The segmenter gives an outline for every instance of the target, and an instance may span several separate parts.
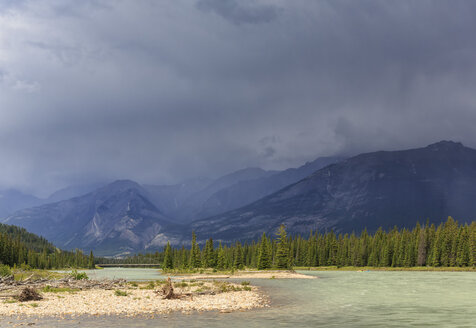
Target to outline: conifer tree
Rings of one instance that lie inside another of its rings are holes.
[[[88,261],[88,268],[91,269],[95,269],[94,258],[93,252],[91,249]]]
[[[473,221],[469,227],[468,237],[469,241],[469,265],[475,267],[476,267],[476,221]]]
[[[288,255],[289,253],[289,249],[287,241],[287,236],[286,231],[284,225],[281,225],[279,229],[277,234],[278,236],[277,244],[276,257],[276,267],[279,269],[287,269],[289,265]]]
[[[263,231],[263,233],[260,244],[258,259],[257,264],[257,268],[260,270],[265,270],[271,268],[271,258],[270,251],[268,246],[268,242],[266,236],[266,235]]]
[[[162,266],[163,269],[173,269],[173,263],[172,252],[171,247],[169,242],[168,241],[165,250],[164,258]]]
[[[220,270],[223,270],[225,267],[226,261],[225,256],[225,252],[222,246],[221,242],[220,241],[217,255],[217,261],[216,268]]]
[[[196,241],[196,236],[195,232],[192,232],[192,242],[191,246],[190,255],[189,267],[193,269],[193,268],[197,268],[200,267],[200,261],[201,263],[200,256],[200,250],[198,245]]]
[[[244,267],[244,256],[242,247],[240,242],[237,242],[235,246],[233,268],[238,269],[243,269]]]

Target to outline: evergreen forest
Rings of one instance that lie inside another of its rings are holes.
[[[365,267],[419,267],[423,266],[438,267],[476,267],[476,221],[469,224],[462,225],[450,217],[438,226],[427,224],[423,226],[418,224],[412,229],[401,229],[395,228],[387,232],[381,228],[371,235],[365,229],[359,234],[337,234],[332,231],[327,233],[311,232],[307,237],[299,236],[288,236],[283,225],[275,236],[268,236],[264,233],[259,241],[242,243],[238,241],[231,245],[216,244],[212,239],[208,239],[202,247],[198,244],[196,235],[193,233],[190,247],[173,248],[169,243],[162,252],[139,254],[123,259],[100,259],[101,263],[160,263],[163,269],[180,269],[185,270],[201,268],[209,268],[224,270],[249,268],[264,269],[289,269],[293,267],[346,266]]]

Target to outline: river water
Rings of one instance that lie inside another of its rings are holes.
[[[205,313],[160,315],[154,318],[83,317],[66,320],[50,319],[40,319],[34,322],[41,327],[216,327],[265,327],[460,327],[476,327],[476,272],[375,272],[313,271],[304,273],[318,276],[319,279],[310,280],[306,279],[284,280],[259,279],[251,280],[251,284],[258,285],[270,298],[272,307],[250,311],[222,314],[214,312]],[[159,279],[163,278],[155,269],[127,269],[111,268],[87,273],[91,276],[124,278],[133,280],[144,279]],[[22,323],[33,322],[30,318]],[[0,319],[1,327],[5,321]]]

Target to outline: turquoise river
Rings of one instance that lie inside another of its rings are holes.
[[[250,283],[260,286],[261,290],[270,297],[271,307],[249,311],[222,314],[216,312],[185,314],[171,314],[158,316],[154,318],[84,317],[63,320],[43,318],[39,319],[30,318],[24,319],[0,318],[0,327],[13,325],[34,323],[36,327],[220,327],[353,327],[476,327],[476,272],[381,272],[303,271],[302,273],[319,276],[319,279],[296,279],[290,280],[252,279]],[[111,268],[87,273],[91,278],[124,278],[132,280],[146,280],[164,278],[154,269],[131,269]]]

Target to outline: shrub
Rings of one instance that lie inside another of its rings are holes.
[[[242,286],[246,286],[250,285],[250,282],[248,281],[242,281],[241,284]]]
[[[11,276],[12,274],[10,267],[6,265],[0,265],[0,277]]]
[[[115,290],[115,295],[118,296],[126,296],[128,295],[127,292],[119,290]]]
[[[75,280],[88,280],[89,278],[85,272],[79,272],[76,270],[72,270],[71,274],[69,275]]]
[[[149,281],[147,285],[139,288],[142,289],[147,289],[151,290],[155,288],[155,284],[154,281]]]
[[[32,267],[30,265],[23,263],[20,265],[20,269],[23,271],[31,271],[32,269]]]

